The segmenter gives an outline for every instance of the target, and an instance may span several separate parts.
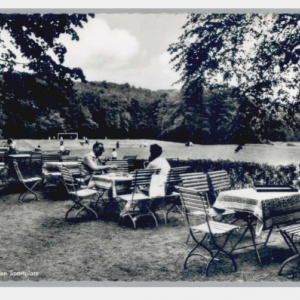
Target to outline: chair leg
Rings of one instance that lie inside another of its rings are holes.
[[[212,237],[212,241],[215,246],[217,249],[216,253],[214,255],[213,254],[211,259],[207,265],[206,271],[206,275],[208,278],[209,274],[209,270],[212,264],[214,264],[217,259],[216,257],[221,254],[225,255],[226,257],[230,259],[234,268],[234,271],[237,271],[237,266],[235,261],[232,255],[226,251],[225,252],[224,248],[229,240],[232,233],[231,231],[227,236],[224,242],[221,246],[218,245],[214,238],[215,237]]]
[[[40,181],[35,182],[31,188],[29,188],[25,183],[24,186],[26,189],[26,191],[20,194],[19,199],[18,199],[21,204],[25,198],[27,194],[31,193],[35,196],[35,200],[38,201],[40,201],[37,196],[35,192],[33,190],[35,187],[39,182]]]

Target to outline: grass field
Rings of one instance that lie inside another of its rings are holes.
[[[262,266],[257,265],[254,250],[242,250],[234,255],[238,266],[237,272],[225,272],[210,278],[205,277],[204,261],[196,258],[191,261],[187,270],[183,268],[184,259],[194,245],[192,241],[186,244],[187,228],[180,214],[171,213],[170,222],[166,225],[159,218],[159,228],[154,227],[153,220],[145,219],[139,223],[137,229],[133,231],[131,222],[126,222],[120,225],[112,218],[103,217],[96,220],[84,215],[76,221],[72,220],[64,221],[65,214],[72,204],[67,195],[54,189],[49,191],[39,188],[38,193],[41,201],[35,201],[30,197],[20,205],[18,201],[18,192],[14,191],[0,198],[1,245],[0,250],[0,282],[41,282],[64,282],[67,286],[69,282],[101,282],[106,285],[118,282],[149,282],[163,286],[169,283],[184,282],[197,284],[208,282],[233,282],[238,284],[255,282],[263,284],[266,282],[299,283],[300,274],[279,277],[277,274],[280,264],[291,255],[279,233],[272,234],[268,247],[261,247],[260,252],[263,262]],[[201,146],[185,147],[183,144],[148,140],[148,147],[137,147],[144,141],[120,140],[119,158],[126,154],[136,154],[141,159],[149,157],[149,145],[156,142],[162,146],[166,157],[220,159],[245,160],[275,164],[299,163],[299,145],[292,147],[282,143],[274,145],[247,145],[240,153],[234,154],[235,145]],[[46,151],[59,151],[59,142],[46,140],[17,140],[17,149],[22,150],[32,150],[39,145]],[[81,146],[79,141],[65,140],[65,148],[71,150],[71,155],[81,156],[90,151],[94,142],[90,140],[90,145]],[[106,150],[103,156],[110,156],[112,144],[117,141],[105,140],[97,140],[104,143]],[[263,232],[258,242],[265,241],[267,232]],[[38,275],[25,275],[21,272],[33,272]],[[238,231],[232,238],[236,239],[240,236]],[[250,236],[245,240],[249,242]]]
[[[179,143],[151,140],[147,140],[148,146],[142,147],[144,140],[119,140],[121,147],[117,150],[119,159],[126,155],[138,155],[138,159],[147,159],[149,156],[149,146],[154,143],[161,145],[163,149],[163,155],[166,157],[177,157],[181,159],[212,159],[210,160],[226,159],[234,161],[245,161],[261,163],[266,163],[272,165],[300,164],[300,143],[293,143],[294,146],[288,146],[288,143],[282,143],[278,142],[273,145],[257,144],[246,144],[241,151],[235,154],[236,145],[195,145],[192,147],[186,147],[183,143]],[[55,140],[16,140],[18,150],[33,150],[40,144],[43,151],[59,151],[59,141]],[[90,140],[90,145],[81,146],[78,140],[64,140],[65,149],[71,150],[71,155],[80,157],[87,153],[91,150],[93,143],[97,140]],[[96,141],[104,143],[106,152],[102,155],[110,157],[112,146],[116,144],[117,140],[98,140]]]

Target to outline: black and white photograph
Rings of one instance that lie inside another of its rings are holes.
[[[67,284],[87,282],[95,286],[144,285],[175,286],[189,284],[195,286],[226,283],[241,286],[249,284],[299,285],[300,275],[300,10],[203,9],[130,10],[88,9],[37,10],[0,10],[0,215],[1,233],[0,256],[0,284],[48,283],[55,282]]]

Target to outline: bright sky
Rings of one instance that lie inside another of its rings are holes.
[[[96,14],[94,19],[90,18],[89,22],[85,24],[83,29],[76,30],[80,38],[79,42],[71,40],[67,35],[61,39],[68,51],[65,57],[65,65],[72,67],[81,67],[88,81],[107,81],[121,84],[128,83],[135,86],[154,90],[161,89],[179,89],[180,85],[171,85],[179,79],[179,74],[174,71],[170,62],[171,57],[167,50],[170,44],[178,41],[178,37],[183,33],[182,27],[186,22],[186,14],[163,13],[149,14],[136,13],[136,14],[119,13],[117,14]]]

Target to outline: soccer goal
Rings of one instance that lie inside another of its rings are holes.
[[[65,139],[72,139],[74,140],[78,139],[78,133],[58,133],[57,138],[58,140],[62,138]]]

